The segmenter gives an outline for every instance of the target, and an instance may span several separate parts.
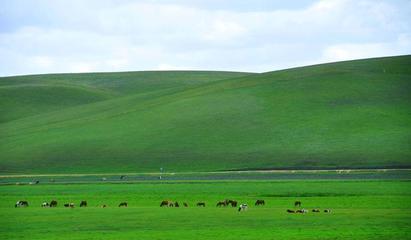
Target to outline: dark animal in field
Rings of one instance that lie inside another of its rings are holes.
[[[258,200],[255,202],[255,206],[264,205],[265,205],[265,201],[263,200]]]
[[[188,207],[188,204],[184,202],[183,205],[184,207]]]
[[[287,209],[287,213],[295,213],[295,210],[293,210]]]
[[[295,201],[294,206],[297,207],[301,207],[301,202],[299,201]]]
[[[325,208],[324,213],[331,213],[331,210],[330,209],[326,209]]]
[[[87,201],[81,201],[80,206],[81,207],[87,207]]]
[[[172,207],[173,205],[173,203],[172,202],[168,200],[165,200],[161,202],[160,207],[166,206],[167,207]]]
[[[176,201],[174,204],[175,207],[179,207],[179,203]]]
[[[246,204],[241,204],[239,207],[238,211],[240,212],[241,211],[246,211],[248,209],[248,205]]]
[[[312,209],[312,212],[319,213],[321,211],[318,209]]]
[[[237,201],[233,200],[225,200],[225,202],[227,206],[230,205],[233,207],[237,207]]]
[[[295,211],[297,212],[295,213],[301,213],[304,214],[309,212],[305,209],[300,209]]]
[[[221,201],[217,203],[216,206],[219,207],[223,207],[227,206],[227,203],[225,201]]]
[[[57,207],[57,201],[56,200],[52,200],[50,203],[50,207]]]
[[[15,206],[16,208],[19,207],[28,207],[29,206],[28,202],[23,200],[24,201],[20,200],[16,202]]]
[[[50,207],[50,204],[47,202],[43,202],[41,206],[42,207]]]
[[[205,207],[207,205],[203,202],[199,202],[198,201],[197,206],[201,207]]]
[[[128,207],[128,206],[127,202],[121,202],[119,205],[119,207]]]
[[[68,203],[64,204],[64,207],[67,207],[74,208],[74,203]]]

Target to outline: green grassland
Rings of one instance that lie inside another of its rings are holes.
[[[64,185],[58,184],[21,185],[0,186],[0,239],[263,239],[411,239],[411,192],[411,182],[406,180],[381,180],[296,180],[256,181],[215,181],[201,182],[193,181],[181,182],[173,181],[145,182],[129,184],[92,183]],[[286,209],[294,209],[293,202],[300,199],[304,208],[332,209],[332,214],[321,213],[291,214],[285,213]],[[233,208],[216,208],[215,202],[229,198],[251,205],[247,212],[239,212]],[[164,198],[189,203],[189,208],[160,208],[159,204]],[[73,202],[78,205],[81,200],[87,200],[89,207],[69,209],[63,207],[62,203]],[[56,208],[40,208],[41,202],[57,199],[60,205]],[[28,200],[31,205],[27,208],[14,208],[14,203],[20,199]],[[266,203],[265,207],[253,207],[255,199],[264,199]],[[203,208],[192,206],[199,201],[205,201],[207,206]],[[121,201],[128,201],[129,208],[117,208]],[[101,204],[107,204],[108,208],[101,208]]]
[[[145,172],[158,171],[160,167],[172,172],[185,171],[210,171],[244,169],[277,169],[368,168],[399,168],[410,167],[411,147],[411,56],[400,56],[325,64],[257,74],[224,72],[140,72],[42,75],[0,78],[1,115],[0,132],[0,172],[4,174],[19,173],[91,173]]]

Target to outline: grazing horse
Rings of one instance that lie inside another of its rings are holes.
[[[295,213],[295,210],[293,210],[287,209],[287,213]]]
[[[205,207],[206,206],[204,202],[198,202],[197,205],[199,207]]]
[[[301,207],[301,201],[295,201],[294,206],[297,207]]]
[[[50,203],[50,207],[57,207],[57,201],[56,200],[52,200]]]
[[[324,213],[331,213],[331,210],[330,209],[326,209],[325,208]]]
[[[20,200],[16,202],[15,207],[15,208],[20,207],[28,207],[29,205],[27,201],[24,201]]]
[[[64,204],[64,207],[67,207],[74,208],[74,203],[68,203]]]
[[[47,202],[43,202],[41,206],[42,207],[50,207],[50,204]]]
[[[221,201],[217,203],[216,206],[219,207],[223,207],[227,206],[227,203],[225,201]]]
[[[255,202],[255,206],[263,205],[264,206],[265,205],[265,201],[263,200],[258,200]]]
[[[121,202],[119,205],[119,207],[128,207],[128,206],[127,202]]]
[[[319,213],[321,211],[318,209],[312,209],[312,212]]]
[[[188,207],[188,205],[185,201],[183,204],[184,207]]]
[[[80,206],[81,207],[87,207],[87,201],[81,201]]]
[[[241,211],[246,211],[248,209],[248,205],[246,204],[240,204],[238,211],[240,212]]]

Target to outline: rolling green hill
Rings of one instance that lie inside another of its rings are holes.
[[[140,72],[42,75],[0,78],[0,173],[66,173],[89,172],[135,172],[158,171],[161,166],[167,171],[192,171],[287,168],[309,169],[326,168],[364,168],[411,167],[411,56],[400,56],[325,64],[258,74],[226,72]]]

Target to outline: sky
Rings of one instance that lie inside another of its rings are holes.
[[[301,0],[297,1],[251,0],[247,1],[237,0],[143,0],[139,1],[119,0],[0,0],[0,76],[71,72],[91,72],[157,70],[217,70],[263,72],[305,65],[345,60],[375,57],[411,54],[411,0]]]

